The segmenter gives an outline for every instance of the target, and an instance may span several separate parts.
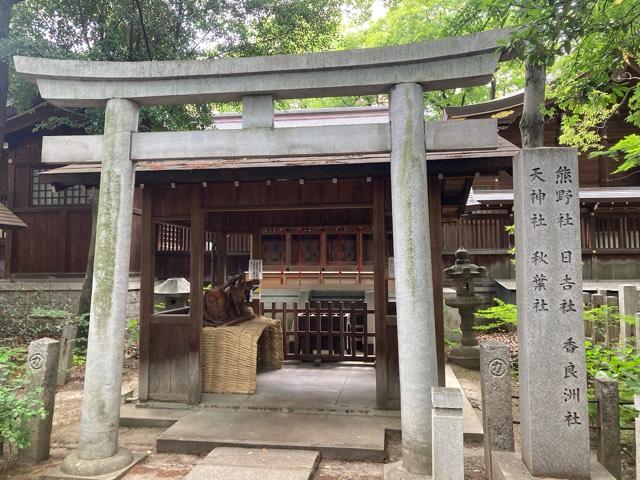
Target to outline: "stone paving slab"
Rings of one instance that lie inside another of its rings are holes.
[[[347,460],[358,459],[376,461],[384,461],[385,428],[376,417],[330,414],[307,414],[244,410],[240,411],[233,411],[229,409],[212,409],[189,414],[159,436],[156,443],[158,453],[181,453],[200,454],[207,453],[217,447],[224,446],[255,448],[273,448],[315,450],[319,451],[323,457]]]
[[[253,478],[260,478],[266,480],[309,480],[317,467],[320,457],[319,451],[305,450],[263,449],[254,449],[227,447],[219,447],[215,449],[195,466],[185,480],[215,479],[236,480],[241,480]]]
[[[197,465],[191,471],[183,480],[246,480],[250,479],[273,480],[309,480],[312,474],[304,470],[280,470],[261,467],[237,467],[223,466]]]

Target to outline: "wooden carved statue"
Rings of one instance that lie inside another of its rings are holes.
[[[256,317],[252,309],[246,304],[247,294],[253,286],[251,283],[246,281],[242,273],[229,279],[227,283],[219,287],[215,287],[204,293],[204,306],[203,315],[205,324],[216,326],[231,325]]]

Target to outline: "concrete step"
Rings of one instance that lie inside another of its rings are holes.
[[[197,464],[183,480],[211,480],[215,479],[236,480],[243,480],[255,478],[266,480],[310,480],[317,467],[320,457],[319,452],[306,450],[260,449],[237,448],[231,447],[218,447]]]
[[[175,424],[178,420],[192,412],[186,405],[183,409],[153,408],[139,407],[129,403],[121,406],[120,415],[120,427],[149,428],[167,428]]]
[[[295,449],[319,451],[323,457],[346,460],[367,460],[379,462],[384,461],[385,427],[376,417],[332,414],[290,413],[246,410],[238,411],[227,409],[213,409],[189,414],[178,421],[156,439],[156,448],[159,453],[205,454],[217,447],[225,446],[251,448],[266,448]]]

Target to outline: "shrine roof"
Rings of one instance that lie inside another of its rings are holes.
[[[10,210],[6,205],[0,204],[0,227],[4,229],[25,228],[27,227],[27,224],[25,223]]]
[[[600,203],[613,203],[617,204],[624,203],[640,203],[640,187],[628,186],[630,187],[587,187],[579,189],[579,198],[581,203],[587,203],[591,204]],[[513,190],[480,190],[474,189],[473,194],[473,200],[480,204],[486,205],[509,204],[513,203]]]

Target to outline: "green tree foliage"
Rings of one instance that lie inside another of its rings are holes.
[[[547,92],[547,100],[552,100],[558,109],[547,113],[562,112],[562,128],[561,143],[577,147],[580,151],[599,150],[623,159],[620,170],[628,170],[640,164],[637,152],[640,147],[640,138],[632,135],[612,147],[607,149],[606,125],[613,115],[621,115],[633,126],[640,127],[640,69],[637,63],[640,50],[640,0],[560,0],[556,1],[538,0],[468,0],[455,22],[473,30],[483,30],[497,24],[515,27],[509,46],[528,65],[537,65],[549,70],[553,79]]]
[[[25,0],[13,9],[11,36],[0,44],[0,57],[9,60],[13,54],[37,55],[53,58],[72,58],[94,60],[125,61],[211,58],[225,56],[269,55],[329,49],[335,43],[339,34],[343,7],[366,8],[369,0],[267,0],[114,0]],[[213,123],[213,112],[220,107],[208,105],[188,105],[165,107],[144,107],[141,112],[141,130],[177,130],[210,128]],[[14,76],[11,83],[10,96],[13,103],[23,108],[31,106],[36,96],[35,88]],[[81,126],[92,132],[101,132],[103,112],[89,109],[81,119],[73,121],[72,126]],[[59,124],[62,120],[53,119],[51,125]]]
[[[389,3],[389,8],[385,16],[375,21],[370,22],[359,28],[355,28],[346,35],[343,41],[343,48],[377,47],[432,40],[475,32],[483,29],[475,24],[466,25],[464,21],[456,21],[462,13],[468,0],[396,0]],[[458,106],[486,101],[496,97],[512,93],[523,86],[523,75],[514,62],[507,62],[500,65],[493,81],[490,85],[460,89],[451,89],[438,92],[429,92],[424,95],[428,117],[440,119],[442,116],[442,109],[447,106]],[[494,23],[485,27],[497,28],[501,26]],[[380,101],[385,102],[387,97],[381,97]]]

